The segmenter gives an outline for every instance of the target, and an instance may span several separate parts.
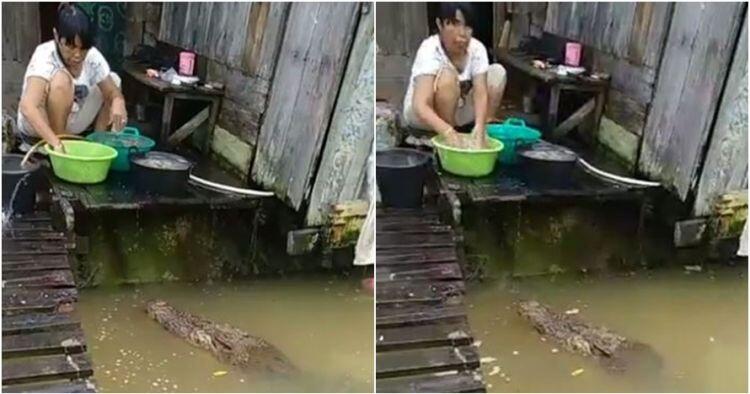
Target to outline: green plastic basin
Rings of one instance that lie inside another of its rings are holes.
[[[102,182],[106,179],[111,163],[117,156],[117,151],[110,147],[102,144],[86,141],[62,141],[67,153],[58,152],[48,145],[45,145],[45,149],[51,160],[54,174],[58,177],[69,182],[83,184],[90,184]]]
[[[497,124],[491,124],[487,125],[486,129],[489,136],[499,140],[503,143],[504,147],[498,158],[501,163],[508,164],[513,164],[517,162],[518,158],[516,151],[517,148],[538,142],[541,137],[541,133],[536,129],[526,126],[525,121],[519,118],[508,118],[505,122]]]
[[[441,136],[432,137],[432,143],[437,149],[441,166],[444,170],[457,175],[469,177],[480,177],[490,174],[494,169],[497,159],[498,153],[502,151],[504,143],[488,136],[487,140],[490,147],[485,149],[463,149],[445,145]]]

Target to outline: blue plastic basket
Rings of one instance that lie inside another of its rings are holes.
[[[515,164],[517,160],[516,148],[523,146],[533,144],[541,139],[541,133],[537,130],[527,126],[524,120],[519,118],[508,118],[502,123],[490,124],[486,127],[488,135],[492,138],[500,140],[503,144],[505,148],[498,154],[498,159],[501,163],[508,164]]]

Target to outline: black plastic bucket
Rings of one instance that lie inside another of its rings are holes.
[[[378,187],[381,194],[383,205],[399,208],[417,208],[422,206],[423,191],[431,156],[426,153],[414,149],[394,148],[376,152],[376,178]]]
[[[24,168],[20,167],[24,156],[19,154],[3,154],[2,161],[2,208],[4,212],[8,212],[12,210],[12,214],[23,214],[33,212],[36,204],[37,176],[37,172],[41,166],[37,161],[30,160]],[[11,199],[13,199],[12,204],[11,208]]]

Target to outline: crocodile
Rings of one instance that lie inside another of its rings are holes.
[[[640,364],[656,370],[660,369],[662,362],[661,358],[649,345],[629,339],[610,330],[603,326],[596,326],[585,322],[573,314],[555,312],[550,307],[539,302],[531,300],[517,302],[517,312],[531,323],[536,331],[559,344],[567,351],[596,359],[611,371],[622,372],[634,364]]]
[[[226,324],[216,323],[184,311],[178,310],[162,300],[154,300],[147,303],[146,310],[149,316],[158,322],[169,332],[185,340],[194,346],[208,350],[220,361],[238,367],[242,370],[280,375],[291,375],[297,373],[297,369],[287,356],[272,344],[261,338],[252,335]]]

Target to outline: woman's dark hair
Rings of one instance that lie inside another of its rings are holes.
[[[62,3],[58,9],[56,29],[58,36],[60,40],[65,39],[66,45],[73,45],[76,36],[78,36],[82,44],[83,49],[88,49],[93,46],[94,36],[93,27],[89,18],[83,10],[75,4],[69,3]]]
[[[456,17],[456,12],[461,11],[465,20],[466,26],[473,27],[473,8],[470,3],[450,2],[439,3],[437,18],[443,23],[447,23],[452,24],[457,22]]]

